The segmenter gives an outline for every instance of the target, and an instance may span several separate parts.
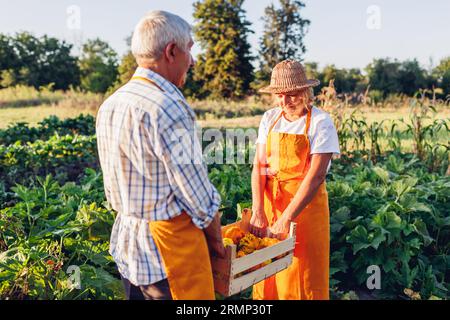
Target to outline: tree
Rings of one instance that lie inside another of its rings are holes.
[[[129,49],[123,56],[117,70],[118,74],[117,78],[113,85],[110,86],[107,92],[107,96],[111,94],[119,88],[130,80],[138,66],[136,61],[130,49]],[[126,42],[129,48],[130,48],[131,44],[131,36],[126,38]]]
[[[403,93],[411,96],[420,89],[428,88],[427,71],[420,66],[417,60],[408,60],[400,62],[396,59],[392,61],[387,58],[385,59],[375,59],[366,69],[371,89],[381,91],[384,97],[391,93]]]
[[[366,70],[371,90],[376,90],[381,92],[385,98],[389,93],[393,93],[400,92],[399,79],[399,71],[401,64],[396,60],[392,61],[388,58],[384,59],[376,59],[366,67]]]
[[[137,67],[137,63],[131,51],[128,51],[122,58],[117,70],[118,71],[118,75],[115,82],[107,89],[106,95],[109,95],[113,93],[123,85],[129,81],[133,75]]]
[[[306,52],[306,48],[303,42],[307,29],[310,24],[310,20],[301,17],[301,9],[306,5],[300,1],[294,0],[280,0],[280,7],[276,8],[273,4],[265,8],[265,15],[262,19],[264,23],[264,31],[260,41],[260,65],[259,80],[263,82],[269,79],[272,68],[278,63],[286,59],[302,60],[302,56]]]
[[[252,57],[250,51],[250,46],[247,39],[249,33],[253,31],[249,29],[250,24],[245,17],[245,12],[242,8],[243,0],[206,0],[194,2],[194,18],[196,22],[194,28],[195,36],[204,52],[197,57],[197,62],[193,73],[193,80],[203,83],[201,95],[216,98],[230,98],[234,99],[241,98],[248,93],[253,77]]]
[[[427,88],[427,75],[425,70],[421,67],[416,59],[412,60],[407,60],[402,62],[399,69],[398,80],[399,91],[410,96],[414,95],[419,89],[423,89]]]
[[[81,75],[81,88],[87,91],[98,93],[105,93],[110,86],[115,82],[118,75],[117,65],[118,63],[117,53],[105,42],[97,38],[93,40],[89,40],[83,45],[81,57],[80,56],[79,64]]]
[[[14,72],[16,84],[23,84],[36,87],[37,88],[42,85],[52,83],[50,82],[44,82],[39,79],[42,67],[40,66],[45,63],[43,48],[39,39],[28,33],[25,32],[17,34],[14,40],[14,49],[17,54],[19,62]]]
[[[355,68],[349,69],[341,68],[343,69],[337,68],[333,65],[327,65],[319,75],[319,79],[323,86],[327,86],[331,80],[334,80],[334,85],[337,92],[342,93],[347,93],[360,92],[366,89],[364,76],[362,75],[360,70]]]
[[[328,84],[323,82],[323,78],[321,72],[320,74],[318,63],[316,62],[308,62],[304,64],[306,75],[309,79],[317,79],[320,81],[320,85],[316,87],[313,88],[315,94],[318,94],[323,86],[328,85]]]
[[[317,62],[308,62],[304,64],[305,71],[308,78],[310,78],[319,79],[320,75],[318,64]]]
[[[54,38],[45,35],[41,38],[37,38],[28,33],[21,33],[16,36],[15,45],[20,63],[19,78],[20,82],[37,88],[41,86],[52,84],[54,89],[68,89],[71,84],[75,86],[79,84],[79,70],[77,64],[77,58],[71,55],[72,45]]]
[[[18,67],[18,58],[16,53],[14,49],[13,39],[9,36],[0,33],[0,87],[7,87],[13,85],[16,81],[15,74],[14,70]]]
[[[320,76],[321,79],[320,79],[324,86],[328,86],[329,82],[334,79],[334,85],[337,91],[341,91],[343,86],[344,81],[344,73],[340,70],[335,67],[336,66],[332,64],[324,67]]]
[[[1,44],[0,55],[1,60],[0,65],[0,69],[2,80],[2,85],[6,84],[10,85],[23,84],[37,88],[53,83],[53,89],[68,89],[71,84],[75,86],[79,84],[79,71],[76,57],[71,55],[72,45],[60,40],[46,36],[38,38],[26,32],[16,34],[8,39],[2,36],[0,40]]]
[[[343,91],[349,93],[354,92],[358,93],[362,93],[367,89],[368,85],[366,77],[362,74],[361,70],[357,68],[352,68],[350,69],[344,69],[346,74],[345,75],[345,86],[343,87]]]
[[[436,80],[437,84],[443,91],[445,95],[449,95],[450,93],[450,57],[448,57],[441,60],[438,66],[435,67],[432,72],[433,76]]]
[[[121,62],[118,68],[118,77],[117,84],[122,85],[129,81],[132,77],[138,66],[136,60],[131,51],[131,41],[132,37],[131,35],[125,39],[126,42],[129,49],[128,50],[123,57],[122,56]]]
[[[196,99],[202,99],[206,97],[206,92],[203,90],[204,82],[199,79],[195,80],[194,77],[194,70],[192,67],[188,72],[185,85],[184,85],[182,89],[181,89],[184,96]]]

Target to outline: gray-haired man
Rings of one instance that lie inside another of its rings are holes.
[[[143,17],[134,30],[131,48],[139,66],[131,80],[107,99],[100,108],[97,118],[96,128],[100,161],[104,177],[105,193],[108,201],[118,213],[112,232],[110,250],[124,282],[128,299],[215,299],[208,248],[220,255],[224,254],[218,211],[220,199],[217,191],[208,179],[206,168],[202,162],[202,153],[198,139],[194,139],[195,115],[178,88],[184,85],[187,72],[194,64],[190,51],[193,44],[188,23],[178,16],[162,11],[153,11]]]

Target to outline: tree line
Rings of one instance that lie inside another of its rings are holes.
[[[248,37],[253,31],[243,8],[244,0],[199,0],[194,3],[194,37],[203,51],[196,58],[196,66],[188,73],[188,80],[184,92],[186,96],[201,99],[240,99],[253,94],[262,86],[269,82],[271,70],[276,63],[288,58],[302,60],[306,50],[304,38],[312,21],[303,17],[304,2],[296,0],[280,0],[264,9],[263,24],[263,32],[259,40],[259,46],[256,56],[252,55]],[[54,89],[66,90],[72,87],[86,91],[100,93],[111,93],[130,78],[136,66],[132,53],[128,51],[122,58],[105,42],[99,39],[88,40],[83,46],[79,56],[72,55],[72,45],[62,40],[46,36],[38,37],[26,32],[13,35],[0,34],[0,88],[18,85],[24,85],[36,87],[50,86]],[[403,61],[386,58],[374,59],[364,70],[339,68],[329,64],[321,69],[316,62],[306,62],[305,67],[309,76],[320,80],[322,86],[327,85],[332,79],[338,92],[345,93],[364,92],[369,87],[373,96],[383,99],[390,94],[401,93],[412,96],[417,90],[425,88],[441,88],[443,98],[450,93],[450,56],[441,60],[437,66],[428,70],[422,67],[415,59]]]

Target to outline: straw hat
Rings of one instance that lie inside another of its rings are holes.
[[[297,91],[305,88],[314,87],[320,84],[320,81],[315,79],[307,79],[306,74],[304,68],[300,62],[292,60],[284,60],[276,65],[273,69],[271,77],[270,85],[260,89],[259,92],[264,93],[287,93]]]

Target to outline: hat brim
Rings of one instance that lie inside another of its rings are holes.
[[[269,85],[258,90],[258,92],[263,93],[273,93],[277,94],[282,93],[288,93],[298,91],[306,88],[318,86],[320,83],[320,81],[315,79],[309,79],[304,85],[292,87],[273,87]]]

